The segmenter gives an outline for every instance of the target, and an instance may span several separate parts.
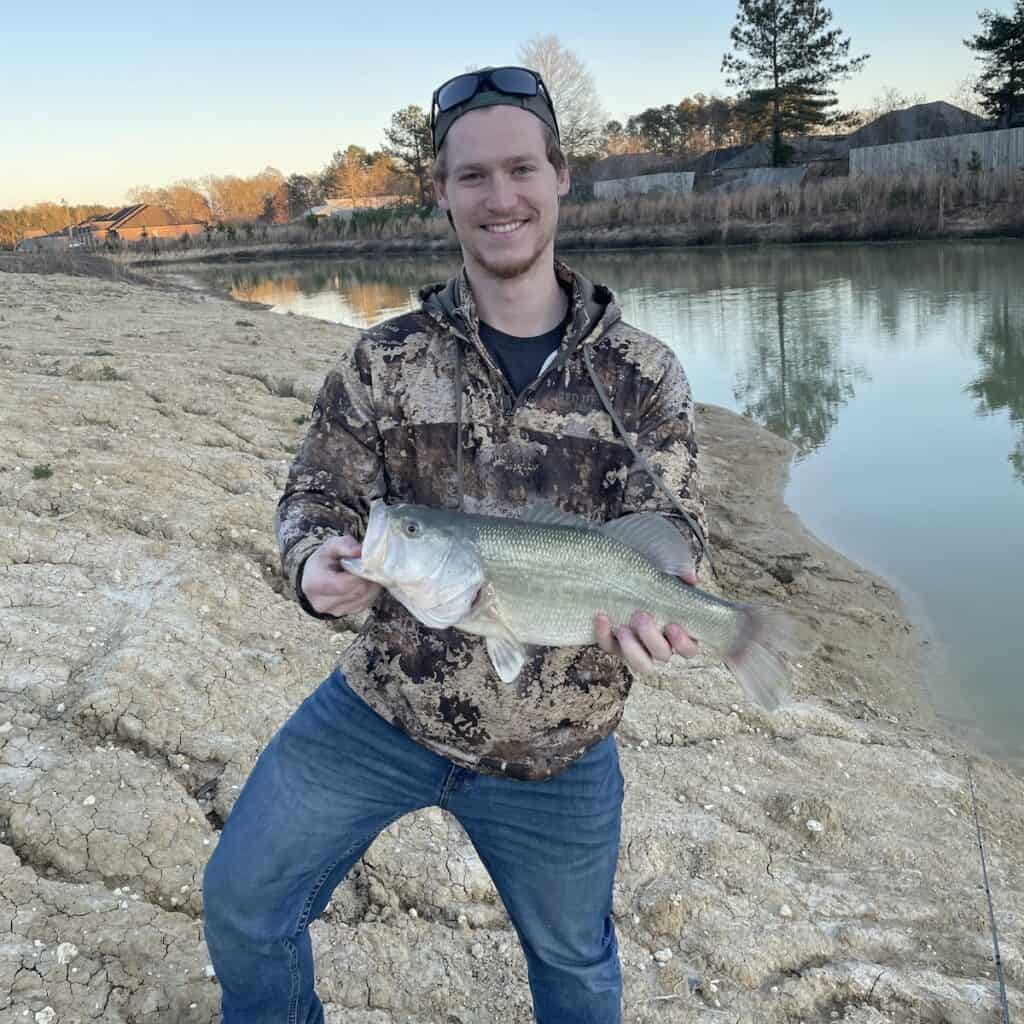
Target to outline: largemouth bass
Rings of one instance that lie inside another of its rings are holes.
[[[341,559],[346,571],[382,585],[425,626],[438,629],[454,628],[484,637],[495,671],[505,683],[516,680],[531,646],[578,646],[596,643],[594,620],[597,612],[607,613],[613,627],[627,624],[637,610],[649,613],[660,628],[677,622],[695,639],[722,658],[750,698],[773,711],[785,697],[786,655],[791,649],[792,626],[784,614],[722,599],[683,582],[679,575],[693,566],[689,548],[674,527],[658,514],[640,512],[598,526],[545,505],[532,508],[520,519],[468,514],[410,504],[387,505],[381,500],[373,502],[359,559]]]

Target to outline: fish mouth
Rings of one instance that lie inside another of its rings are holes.
[[[341,566],[348,572],[366,579],[379,582],[375,577],[385,564],[388,542],[388,533],[387,529],[388,513],[386,503],[381,499],[375,499],[371,503],[367,526],[361,545],[361,556],[357,558],[344,558],[340,560]]]

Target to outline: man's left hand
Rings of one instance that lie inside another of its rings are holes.
[[[606,614],[600,612],[595,618],[595,632],[598,645],[606,652],[622,657],[635,673],[642,674],[653,672],[655,662],[668,662],[673,655],[689,658],[699,653],[698,642],[688,635],[683,627],[677,623],[671,623],[659,630],[651,616],[644,612],[637,612],[632,617],[628,626],[612,627]],[[691,586],[697,585],[697,578],[694,572],[682,576],[683,580]]]

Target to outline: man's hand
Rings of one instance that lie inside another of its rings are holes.
[[[698,642],[688,635],[680,624],[674,623],[668,624],[659,631],[652,617],[644,612],[636,612],[631,619],[629,626],[623,626],[613,629],[606,614],[600,612],[595,618],[595,632],[598,645],[606,652],[622,657],[633,671],[640,674],[653,672],[655,661],[666,662],[674,655],[693,658],[698,652]],[[697,585],[696,573],[689,573],[681,576],[685,582],[692,586]]]
[[[347,535],[326,540],[306,561],[302,574],[301,589],[310,606],[318,613],[339,616],[352,614],[370,607],[376,600],[381,590],[381,586],[346,572],[339,563],[339,559],[361,557],[361,545],[353,536]]]

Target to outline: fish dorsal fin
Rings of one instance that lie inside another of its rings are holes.
[[[663,515],[648,512],[630,514],[603,524],[600,528],[602,532],[639,552],[649,559],[664,572],[677,576],[694,571],[694,560],[688,544],[675,527]]]
[[[570,526],[587,529],[595,529],[592,523],[578,515],[562,511],[552,504],[545,501],[538,501],[531,504],[520,517],[522,521],[540,525],[551,525]]]
[[[486,647],[493,665],[500,679],[506,683],[514,682],[522,669],[526,659],[526,650],[523,645],[510,636],[506,637],[489,636],[486,640]]]

